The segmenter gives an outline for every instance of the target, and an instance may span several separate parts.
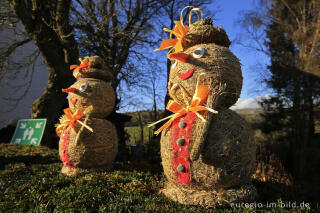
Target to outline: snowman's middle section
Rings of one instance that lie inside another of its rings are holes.
[[[189,159],[189,150],[191,143],[190,138],[191,140],[191,131],[195,122],[197,118],[196,114],[192,112],[189,112],[184,115],[179,117],[173,121],[171,128],[170,142],[171,146],[172,156],[172,168],[175,174],[175,182],[180,183],[184,185],[190,185],[191,179],[191,175]]]

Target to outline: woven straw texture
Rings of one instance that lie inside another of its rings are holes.
[[[229,207],[231,203],[249,202],[253,201],[257,194],[256,188],[250,184],[235,188],[223,190],[224,189],[214,189],[209,191],[207,190],[200,190],[188,187],[178,186],[171,182],[167,182],[164,189],[161,192],[167,197],[182,204],[187,205],[200,205],[207,208],[212,207],[225,206]]]
[[[107,71],[103,60],[98,56],[91,56],[90,58],[89,56],[89,61],[88,68],[81,70],[81,71],[78,76],[81,78],[93,78],[109,81],[113,79],[111,72]]]
[[[214,27],[211,25],[199,25],[199,22],[196,22],[189,27],[189,31],[185,37],[184,48],[186,49],[197,44],[214,43],[221,46],[228,47],[229,47],[231,43],[224,29],[223,29],[219,27]]]
[[[184,201],[178,201],[182,203],[197,204],[192,201],[185,201],[187,195],[173,195],[180,192],[177,188],[185,188],[185,190],[192,190],[194,195],[198,191],[200,194],[205,192],[210,194],[212,190],[215,197],[220,195],[214,191],[218,189],[222,192],[227,189],[241,185],[245,185],[250,184],[250,178],[254,171],[255,166],[255,145],[251,129],[245,120],[229,109],[219,110],[218,115],[213,115],[212,119],[207,131],[207,136],[203,143],[203,147],[201,150],[200,157],[194,161],[190,161],[191,169],[191,185],[186,188],[179,184],[173,189],[169,188],[174,184],[175,175],[171,165],[172,153],[170,149],[170,134],[171,130],[162,133],[161,142],[161,151],[162,163],[165,175],[167,177],[169,186],[166,187],[166,190],[170,191],[170,197],[174,196],[183,198]],[[195,140],[201,137],[201,133],[197,128],[193,128],[192,135],[190,143],[193,144]],[[200,199],[197,194],[194,199]],[[197,122],[203,122],[199,118]],[[225,197],[220,198],[229,201]],[[189,199],[193,199],[191,195]],[[242,199],[246,199],[241,195]]]
[[[239,61],[228,48],[213,44],[199,44],[189,48],[184,52],[190,55],[190,57],[187,63],[177,62],[176,66],[171,69],[169,78],[168,89],[170,90],[174,84],[178,84],[186,90],[187,98],[189,104],[196,89],[197,76],[200,74],[205,74],[201,76],[201,83],[210,89],[212,93],[218,93],[220,90],[219,98],[215,104],[216,107],[223,107],[228,108],[236,103],[240,95],[242,87],[242,82],[243,78]],[[171,97],[176,99],[182,105],[186,106],[183,96],[182,91],[178,86],[176,89],[172,91]],[[194,68],[193,76],[185,80],[180,79],[177,74],[180,73],[185,73]],[[194,58],[192,55],[197,48],[204,48],[206,53],[200,58]],[[215,98],[212,95],[211,98]]]
[[[78,109],[85,109],[91,105],[93,106],[93,111],[91,112],[91,116],[97,118],[104,118],[109,115],[112,111],[114,107],[115,101],[115,94],[111,84],[106,82],[102,80],[89,78],[83,78],[74,83],[71,87],[77,89],[75,93],[69,93],[69,106],[73,113]],[[79,90],[81,86],[85,85],[86,82],[88,85],[87,89],[83,91]],[[71,100],[78,100],[74,105]]]
[[[169,198],[180,203],[190,205],[200,205],[208,207],[227,205],[233,202],[251,202],[256,195],[256,189],[251,183],[251,177],[255,168],[255,145],[252,132],[247,122],[228,108],[237,102],[241,92],[243,79],[239,60],[228,48],[231,42],[223,29],[198,22],[191,25],[184,41],[185,52],[189,57],[186,63],[176,62],[171,68],[168,85],[169,96],[186,108],[190,105],[197,86],[198,79],[200,75],[200,84],[211,90],[203,105],[219,111],[218,115],[206,112],[198,112],[205,118],[205,122],[198,118],[192,126],[189,150],[189,159],[191,174],[191,185],[183,185],[177,181],[178,175],[172,167],[174,156],[170,141],[172,131],[170,128],[162,132],[161,141],[161,153],[162,163],[167,181],[165,188],[162,192]],[[201,48],[205,49],[204,54],[199,56]],[[180,75],[192,71],[193,75]],[[189,76],[184,78],[180,76]]]
[[[113,78],[111,73],[100,69],[90,68],[88,68],[81,71],[78,76],[81,78],[93,78],[108,81],[112,80],[112,78]]]
[[[117,155],[118,149],[118,139],[115,127],[112,123],[106,120],[102,119],[92,118],[91,117],[81,120],[84,122],[94,130],[94,132],[91,132],[81,125],[77,124],[75,129],[70,129],[69,143],[67,152],[71,164],[74,168],[71,169],[66,166],[63,166],[62,173],[69,175],[73,175],[77,173],[89,171],[101,171],[109,169],[112,165],[113,161]],[[61,148],[63,140],[61,136],[59,143],[59,152],[61,156],[63,151]]]

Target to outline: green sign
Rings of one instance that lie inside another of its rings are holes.
[[[39,145],[43,135],[46,123],[46,119],[23,119],[19,120],[13,136],[11,140],[11,143],[17,144],[28,145],[38,146]]]

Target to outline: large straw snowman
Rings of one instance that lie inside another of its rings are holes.
[[[115,95],[111,83],[112,75],[105,68],[102,59],[97,56],[87,57],[81,61],[80,66],[76,65],[71,66],[71,69],[74,69],[74,76],[79,80],[63,91],[68,93],[69,108],[64,110],[65,114],[60,120],[60,124],[57,127],[57,133],[60,137],[59,146],[59,153],[63,164],[62,173],[69,175],[73,175],[84,172],[98,171],[102,171],[110,169],[118,151],[118,139],[115,127],[112,123],[104,119],[107,116],[112,112],[115,102]]]
[[[251,182],[251,176],[255,168],[255,146],[251,130],[246,121],[229,109],[239,98],[242,85],[242,75],[239,61],[229,49],[230,42],[224,30],[218,27],[213,27],[211,19],[202,20],[202,10],[193,7],[188,18],[190,24],[192,12],[201,13],[201,20],[189,25],[183,25],[183,21],[176,22],[176,27],[172,30],[164,29],[177,37],[164,40],[158,50],[169,48],[168,58],[172,61],[168,86],[169,94],[172,98],[166,108],[174,114],[157,122],[169,119],[166,123],[156,131],[156,135],[162,131],[161,140],[161,153],[162,163],[167,182],[162,192],[169,198],[184,204],[199,205],[210,207],[229,204],[233,202],[250,201],[255,197],[256,191]]]

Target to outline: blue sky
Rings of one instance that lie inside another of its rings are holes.
[[[230,48],[233,53],[240,59],[242,65],[243,81],[243,87],[241,95],[241,100],[264,95],[267,93],[266,87],[258,81],[261,79],[260,71],[261,73],[262,71],[261,67],[257,66],[258,62],[263,66],[268,63],[269,60],[268,57],[263,54],[248,48],[246,48],[239,44],[233,42]],[[214,8],[218,7],[218,12],[215,16],[215,21],[214,25],[220,26],[225,29],[231,41],[234,41],[242,35],[245,37],[244,32],[236,22],[240,17],[241,11],[249,10],[254,8],[257,3],[257,0],[243,0],[239,1],[235,0],[218,0],[210,6]]]
[[[231,51],[239,58],[242,65],[243,81],[243,86],[239,102],[243,102],[240,105],[244,107],[257,107],[256,98],[272,92],[268,89],[260,82],[262,78],[260,73],[263,73],[263,69],[268,62],[268,57],[261,53],[245,47],[239,44],[236,40],[242,41],[240,37],[247,38],[244,32],[245,32],[237,23],[241,15],[241,12],[254,9],[257,2],[257,0],[244,0],[240,1],[232,0],[212,0],[215,2],[206,8],[210,13],[215,13],[214,18],[214,26],[219,26],[225,29],[232,43],[230,47]],[[151,91],[144,91],[144,95],[136,96],[138,88],[132,89],[127,88],[124,93],[121,94],[122,98],[122,106],[119,111],[122,112],[151,109],[152,108],[153,100],[149,93]],[[161,98],[157,98],[157,106],[160,110],[164,108],[164,97],[166,93],[166,76],[165,72],[166,68],[166,57],[167,51],[160,51],[154,52],[152,49],[149,54],[152,54],[159,58],[164,62],[161,65],[161,73],[158,69],[158,84],[157,91]],[[134,97],[137,106],[133,104],[128,104],[130,97]],[[177,12],[179,15],[182,8],[179,8]],[[208,14],[204,13],[204,17],[208,17]],[[251,104],[245,105],[248,100]],[[250,40],[246,40],[245,42],[250,42]],[[184,24],[188,24],[186,20]]]
[[[268,62],[268,58],[264,55],[258,52],[250,50],[234,42],[233,43],[230,48],[233,53],[240,59],[242,66],[242,70],[244,79],[243,83],[243,87],[240,99],[245,103],[249,100],[253,104],[258,96],[263,96],[268,93],[271,93],[258,81],[261,79],[260,74],[262,69],[257,68],[256,64],[261,63],[264,67]],[[239,14],[241,11],[253,9],[257,0],[243,0],[239,1],[233,0],[215,0],[214,4],[208,6],[208,10],[217,11],[219,12],[215,15],[214,25],[223,27],[226,31],[231,41],[236,40],[244,31],[235,23],[239,18]],[[44,70],[47,70],[42,61],[38,61],[36,71],[34,74],[34,81],[27,95],[23,98],[21,100],[17,107],[12,111],[6,112],[9,103],[3,102],[0,103],[0,108],[3,110],[0,113],[0,128],[4,127],[10,122],[14,121],[21,118],[29,118],[31,105],[36,98],[40,97],[46,84],[48,73]],[[166,91],[165,79],[165,74],[163,74],[163,79],[161,76],[159,87],[163,96]],[[166,50],[157,52],[158,57],[162,57],[165,64],[166,56]],[[152,101],[149,103],[143,103],[143,109],[152,109]],[[1,87],[0,97],[4,96],[8,93],[7,89]],[[127,108],[119,111],[126,111],[137,110],[137,108],[131,107],[125,107]],[[159,98],[159,108],[164,108],[163,99]],[[140,94],[140,91],[132,91],[133,94],[127,94],[130,96]],[[1,37],[4,38],[4,35],[9,36],[6,32],[0,32]],[[35,47],[32,43],[31,46],[23,49],[27,51],[26,49],[34,49]],[[141,97],[145,99],[145,95],[140,95]],[[17,54],[22,54],[22,49]],[[204,17],[208,16],[204,13]]]

